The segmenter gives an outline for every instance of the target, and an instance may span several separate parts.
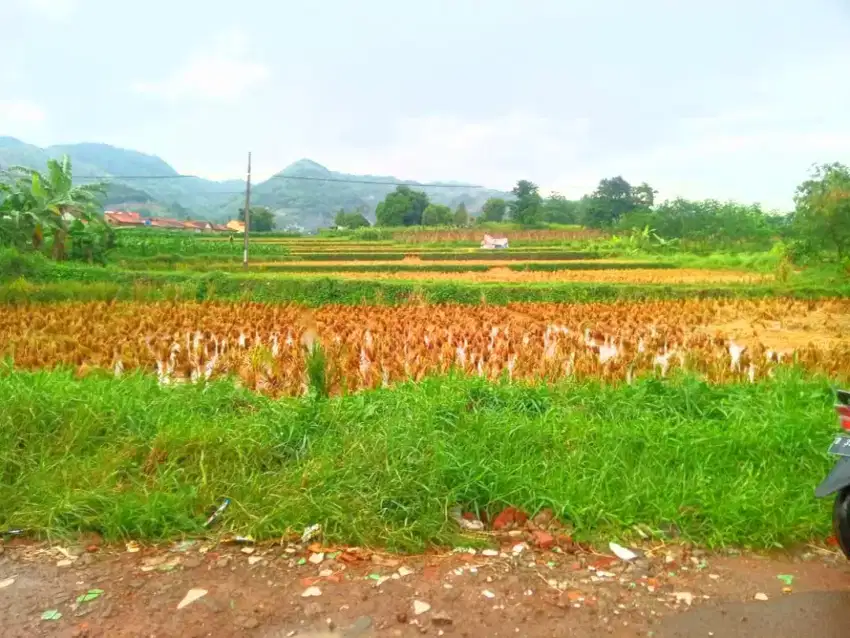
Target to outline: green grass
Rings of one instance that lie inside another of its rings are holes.
[[[408,550],[460,542],[447,512],[454,505],[494,511],[509,503],[531,512],[546,506],[574,525],[577,538],[603,542],[628,535],[633,525],[677,526],[686,540],[702,544],[768,547],[824,538],[830,527],[829,504],[813,499],[813,489],[831,467],[825,449],[836,428],[828,382],[789,372],[759,384],[710,386],[694,378],[643,379],[630,386],[607,386],[592,382],[566,382],[556,387],[488,383],[478,378],[444,377],[327,400],[314,398],[272,400],[240,390],[225,381],[206,386],[160,387],[150,375],[74,377],[69,371],[24,372],[0,369],[0,528],[23,527],[47,537],[95,530],[108,538],[160,539],[200,532],[205,515],[225,496],[234,499],[219,528],[270,539],[317,522],[324,526],[327,540]]]
[[[315,306],[329,303],[350,304],[395,304],[413,302],[480,304],[487,303],[499,305],[515,302],[577,302],[693,298],[758,298],[779,296],[803,299],[813,299],[850,296],[850,280],[841,273],[819,271],[794,277],[787,282],[772,282],[756,284],[644,284],[553,282],[520,284],[437,281],[375,280],[349,280],[326,277],[300,277],[297,273],[157,271],[128,271],[115,268],[49,264],[35,268],[25,267],[18,278],[4,281],[0,273],[0,303],[28,303],[73,300],[164,300],[204,300],[211,299],[268,302],[292,302]]]
[[[365,272],[388,273],[447,272],[452,273],[475,272],[485,272],[496,266],[476,263],[452,264],[433,262],[417,264],[392,262],[377,264],[366,264],[355,262],[344,264],[333,264],[311,263],[291,264],[284,262],[267,263],[249,265],[249,272],[315,273]],[[515,271],[545,271],[549,272],[581,270],[667,269],[675,267],[670,263],[654,261],[631,261],[613,262],[574,261],[570,262],[531,262],[509,263],[500,267]],[[156,265],[165,266],[170,270],[205,272],[215,271],[232,272],[244,272],[241,263],[209,260],[178,264],[133,263],[131,269],[147,270],[154,269]]]

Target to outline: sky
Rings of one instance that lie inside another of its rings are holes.
[[[40,146],[62,143],[102,142],[161,156],[180,172],[214,179],[243,178],[247,151],[253,151],[255,178],[263,179],[305,156],[337,171],[430,181],[451,179],[507,190],[520,178],[573,198],[592,191],[601,178],[622,175],[632,183],[649,182],[664,197],[732,199],[784,210],[791,207],[794,190],[815,163],[850,160],[850,3],[845,0],[426,0],[324,0],[312,3],[283,0],[147,0],[143,3],[108,0],[0,0],[0,23],[4,25],[0,62],[0,132]]]

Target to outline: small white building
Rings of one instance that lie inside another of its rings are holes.
[[[497,237],[485,234],[480,247],[483,249],[507,249],[509,246],[509,242],[507,237]]]

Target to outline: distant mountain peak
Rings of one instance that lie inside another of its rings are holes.
[[[328,176],[331,172],[328,168],[310,159],[304,158],[292,163],[285,168],[278,174],[287,175],[292,175],[307,176],[311,175],[322,176]]]

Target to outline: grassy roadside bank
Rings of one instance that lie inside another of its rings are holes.
[[[631,386],[605,386],[594,382],[566,383],[556,387],[492,384],[476,378],[444,377],[323,401],[306,398],[274,401],[220,382],[207,386],[160,387],[151,376],[131,375],[120,379],[94,375],[79,379],[64,371],[28,373],[4,368],[0,375],[0,528],[24,527],[55,536],[95,529],[111,540],[127,536],[154,539],[199,531],[207,509],[226,496],[234,499],[220,528],[270,538],[320,521],[329,540],[409,550],[458,541],[446,511],[456,502],[470,508],[496,508],[509,503],[530,511],[549,506],[575,526],[576,537],[604,541],[640,523],[656,528],[675,524],[685,539],[708,545],[726,544],[766,547],[824,537],[830,530],[829,504],[814,500],[813,490],[831,466],[824,450],[835,430],[831,390],[827,381],[789,372],[756,384],[710,386],[692,378],[642,380]]]

